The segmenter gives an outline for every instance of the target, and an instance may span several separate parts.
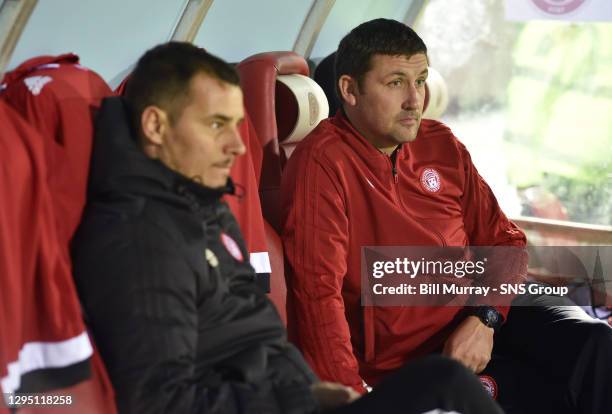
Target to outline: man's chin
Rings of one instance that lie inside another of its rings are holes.
[[[402,134],[401,136],[397,137],[396,138],[396,142],[399,144],[409,143],[417,139],[417,133],[413,133],[415,134]]]
[[[216,180],[208,185],[209,184],[204,184],[204,186],[212,189],[219,190],[224,188],[227,187],[228,183],[228,179],[226,178],[225,180],[221,181]]]
[[[409,129],[408,128],[404,128],[395,135],[395,140],[396,140],[398,144],[407,143],[414,141],[417,137],[419,128],[419,124]]]
[[[207,179],[203,179],[197,175],[196,177],[192,177],[192,181],[197,183],[204,187],[215,190],[219,190],[227,187],[228,183],[229,176],[220,177],[212,179],[211,178]]]
[[[417,139],[420,123],[413,128],[406,134],[405,135],[405,142],[411,142]]]

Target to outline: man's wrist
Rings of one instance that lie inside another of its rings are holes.
[[[486,326],[493,329],[497,333],[501,327],[503,323],[504,319],[503,315],[494,308],[490,306],[472,306],[466,308],[466,316],[475,316]]]

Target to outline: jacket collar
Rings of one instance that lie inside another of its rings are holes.
[[[363,161],[367,165],[369,169],[382,179],[390,178],[393,171],[392,166],[393,162],[390,156],[382,152],[377,148],[357,131],[346,116],[341,108],[330,121],[335,126],[341,137],[347,144]],[[399,168],[400,160],[407,158],[410,150],[408,144],[402,144],[398,146],[395,162],[396,168]]]
[[[331,119],[331,122],[342,130],[352,139],[356,139],[358,143],[357,150],[364,156],[375,159],[389,158],[389,156],[378,149],[359,132],[352,124],[341,107]],[[408,144],[399,144],[396,150],[398,159],[402,159],[406,156]],[[354,140],[352,145],[354,146]]]

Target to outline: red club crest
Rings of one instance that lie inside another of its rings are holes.
[[[226,249],[232,257],[241,262],[245,260],[239,246],[235,240],[225,233],[221,233],[221,240]]]
[[[426,191],[430,192],[435,193],[439,191],[441,187],[441,179],[439,174],[436,169],[430,168],[425,168],[421,174],[420,181],[422,186]]]
[[[498,394],[498,387],[496,381],[491,377],[487,375],[480,375],[479,378],[481,382],[481,383],[487,392],[491,397],[491,398],[496,399]]]

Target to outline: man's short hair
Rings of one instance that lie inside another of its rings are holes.
[[[141,132],[140,119],[145,108],[154,105],[168,112],[171,123],[175,122],[190,99],[190,83],[195,75],[202,73],[232,85],[239,85],[239,75],[233,67],[221,59],[190,43],[182,42],[170,42],[156,46],[146,52],[139,60],[127,83],[125,98],[128,104],[133,130],[139,136]]]
[[[406,25],[395,20],[380,18],[363,23],[356,27],[341,40],[336,54],[335,67],[335,79],[338,96],[342,99],[338,86],[338,81],[342,75],[348,75],[355,79],[361,89],[364,76],[371,68],[371,59],[375,54],[409,57],[418,53],[423,53],[427,55],[426,45],[416,32]]]

